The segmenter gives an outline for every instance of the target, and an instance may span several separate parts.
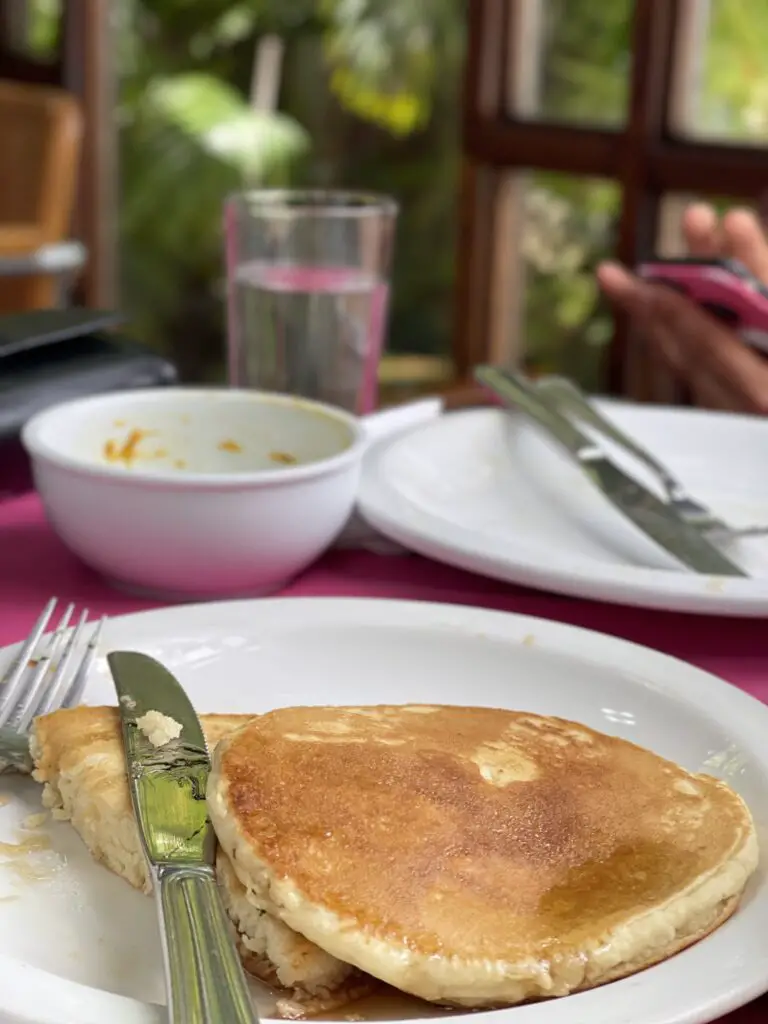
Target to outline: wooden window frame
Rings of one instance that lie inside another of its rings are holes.
[[[454,355],[457,380],[466,383],[476,363],[520,358],[509,341],[509,323],[520,322],[521,296],[515,286],[514,267],[521,265],[516,242],[520,228],[510,187],[515,171],[537,169],[612,179],[622,190],[616,257],[631,267],[654,251],[661,225],[663,197],[676,193],[723,195],[754,202],[768,187],[768,150],[760,147],[698,140],[680,134],[681,88],[686,77],[686,42],[698,0],[635,0],[631,36],[632,61],[626,122],[616,129],[549,122],[513,116],[509,111],[529,107],[524,38],[526,10],[531,11],[531,0],[472,0],[468,5],[468,45],[463,94],[463,174],[460,199],[456,327]],[[607,350],[607,390],[643,400],[669,396],[669,384],[632,341],[628,325],[617,318],[613,340]]]

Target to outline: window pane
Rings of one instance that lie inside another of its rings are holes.
[[[691,0],[683,7],[679,59],[680,78],[679,83],[678,128],[694,136],[761,143],[768,139],[768,62],[766,58],[766,41],[768,37],[768,4],[763,0]]]
[[[659,255],[668,258],[685,257],[688,253],[682,227],[683,217],[686,209],[690,204],[703,202],[709,204],[721,215],[733,208],[750,208],[750,204],[741,199],[734,199],[723,196],[700,195],[672,193],[662,199],[659,222],[659,235],[657,241],[657,251]]]
[[[665,258],[679,258],[687,255],[687,250],[682,229],[682,220],[685,209],[691,203],[700,201],[701,197],[676,193],[665,196],[661,203],[659,218],[659,230],[656,249],[658,255]]]
[[[59,26],[62,10],[62,0],[32,0],[27,6],[25,26],[28,52],[41,60],[52,59],[56,54]]]
[[[597,263],[613,251],[615,230],[619,214],[620,192],[614,183],[599,179],[532,171],[527,177],[521,250],[525,268],[522,328],[526,361],[532,371],[565,373],[592,391],[602,387],[603,354],[612,334],[612,319],[600,296],[594,273]]]
[[[626,117],[630,64],[629,40],[633,3],[629,0],[614,0],[609,4],[597,4],[589,0],[522,0],[514,9],[517,18],[516,36],[520,41],[519,51],[511,63],[513,80],[510,84],[513,114],[530,119],[613,125],[623,123]]]

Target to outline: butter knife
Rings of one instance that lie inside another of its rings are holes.
[[[494,367],[482,366],[475,370],[475,379],[509,406],[513,406],[537,424],[568,453],[594,485],[612,505],[656,543],[684,565],[696,572],[711,575],[746,577],[746,573],[723,554],[698,530],[685,522],[673,508],[649,491],[613,462],[593,439],[542,400],[534,385],[521,375]]]
[[[257,1024],[258,1016],[254,1009],[228,917],[220,898],[213,867],[216,839],[207,812],[206,789],[211,762],[198,716],[180,684],[159,662],[144,654],[126,651],[108,653],[107,660],[117,691],[131,797],[158,904],[165,965],[169,1022],[177,1024]]]

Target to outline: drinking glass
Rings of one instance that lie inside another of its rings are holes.
[[[289,393],[330,403],[362,415],[376,406],[378,366],[384,341],[389,291],[388,281],[398,209],[394,199],[375,194],[327,191],[258,190],[232,195],[225,203],[229,383],[233,386]]]

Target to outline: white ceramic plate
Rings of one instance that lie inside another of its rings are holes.
[[[685,570],[617,512],[560,450],[522,417],[492,408],[447,415],[396,439],[379,443],[366,457],[358,504],[366,519],[389,538],[430,557],[495,578],[590,599],[704,614],[759,616],[768,615],[768,537],[740,540],[724,549],[752,578],[702,576]],[[624,429],[664,460],[697,497],[732,525],[768,524],[768,420],[696,411],[604,402],[600,407]],[[642,482],[662,495],[652,477],[641,473]],[[616,459],[637,473],[639,469],[614,449]]]
[[[200,711],[259,712],[282,705],[324,703],[433,702],[502,706],[564,716],[640,743],[696,771],[704,769],[728,779],[748,800],[764,837],[768,814],[768,709],[720,680],[675,660],[616,639],[544,621],[467,608],[401,602],[293,599],[180,607],[125,617],[108,623],[104,648],[138,648],[159,657],[181,679]],[[153,902],[92,861],[67,823],[44,824],[53,848],[32,858],[43,876],[36,881],[0,853],[0,1019],[18,1024],[157,1024],[165,1020],[160,952]],[[768,989],[768,877],[763,863],[739,912],[711,937],[665,963],[626,980],[564,999],[471,1017],[491,1024],[704,1024]],[[32,781],[0,777],[0,791],[12,798],[0,811],[0,841],[17,842],[17,822],[39,809],[40,790]],[[429,1016],[429,1007],[405,1000],[354,1009],[373,1018],[410,1019]],[[87,689],[87,703],[114,703],[113,690],[102,658]]]

